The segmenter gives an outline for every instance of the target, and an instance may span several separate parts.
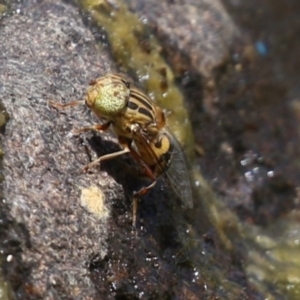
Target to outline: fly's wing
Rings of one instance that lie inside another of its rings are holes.
[[[165,173],[169,183],[177,195],[181,200],[183,205],[188,208],[193,208],[193,198],[191,185],[190,178],[187,166],[186,159],[179,143],[176,139],[168,130],[164,130],[164,132],[168,137],[171,141],[173,147],[171,155],[171,162],[168,168]]]
[[[161,133],[167,136],[172,146],[171,154],[171,161],[169,165],[166,170],[166,165],[164,165],[155,152],[152,148],[147,138],[142,131],[136,131],[135,136],[143,146],[143,150],[146,155],[154,162],[159,170],[158,174],[165,174],[169,183],[176,194],[182,202],[183,206],[191,209],[193,206],[193,202],[191,184],[188,170],[185,157],[178,142],[174,136],[166,129],[162,129]],[[143,157],[140,158],[143,160]]]

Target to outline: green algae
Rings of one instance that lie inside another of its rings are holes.
[[[11,12],[11,1],[9,0],[5,1],[3,2],[5,3],[0,3],[0,20],[4,17]]]
[[[11,287],[9,283],[8,282],[4,280],[2,276],[0,276],[0,300],[7,300],[14,299],[12,293]]]
[[[246,272],[250,282],[260,290],[264,290],[266,286],[270,286],[280,295],[285,295],[286,299],[299,299],[300,293],[300,239],[299,212],[291,212],[290,214],[276,222],[264,230],[254,226],[247,228],[248,232],[247,237],[253,237],[252,241],[247,246],[249,250],[246,264]],[[247,239],[246,243],[250,242]],[[274,299],[270,297],[267,299]]]
[[[5,14],[8,9],[6,5],[0,3],[0,18]]]

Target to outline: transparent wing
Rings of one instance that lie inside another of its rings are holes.
[[[164,173],[167,180],[174,191],[181,201],[184,207],[191,208],[193,207],[193,199],[190,179],[186,161],[184,154],[181,149],[181,147],[175,137],[166,129],[162,129],[161,133],[167,136],[170,141],[172,146],[171,158],[171,162],[166,171],[166,166],[162,164],[161,160],[157,156],[155,152],[151,147],[148,140],[141,131],[136,132],[136,134],[141,144],[142,142],[144,152],[146,151],[147,155],[151,157],[154,162],[156,162],[160,174]],[[143,157],[140,158],[143,159]]]
[[[168,130],[164,130],[164,132],[169,138],[172,142],[173,147],[172,152],[172,158],[171,163],[165,173],[168,180],[173,189],[177,195],[181,200],[183,205],[188,208],[193,208],[193,199],[191,183],[187,165],[186,159],[179,143],[176,139]]]

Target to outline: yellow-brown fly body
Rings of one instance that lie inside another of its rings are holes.
[[[165,117],[163,111],[156,105],[151,100],[146,94],[133,86],[128,80],[121,76],[116,74],[109,74],[90,83],[84,103],[98,116],[106,122],[102,124],[97,124],[79,129],[74,132],[80,133],[90,130],[102,131],[107,130],[111,125],[117,136],[122,149],[119,151],[102,156],[87,165],[84,169],[86,171],[101,161],[113,158],[129,152],[140,165],[144,172],[153,182],[134,194],[140,196],[148,192],[155,184],[158,177],[165,174],[171,186],[186,207],[193,207],[192,193],[189,175],[186,164],[185,158],[178,142],[165,125]],[[61,104],[50,102],[50,105],[59,109],[83,103],[83,101],[74,101],[66,104]]]

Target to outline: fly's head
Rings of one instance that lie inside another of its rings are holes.
[[[116,117],[122,114],[126,109],[130,96],[130,90],[129,83],[118,75],[110,74],[103,77],[97,79],[90,84],[85,101],[86,105],[99,117],[104,118],[108,120],[112,120]]]

